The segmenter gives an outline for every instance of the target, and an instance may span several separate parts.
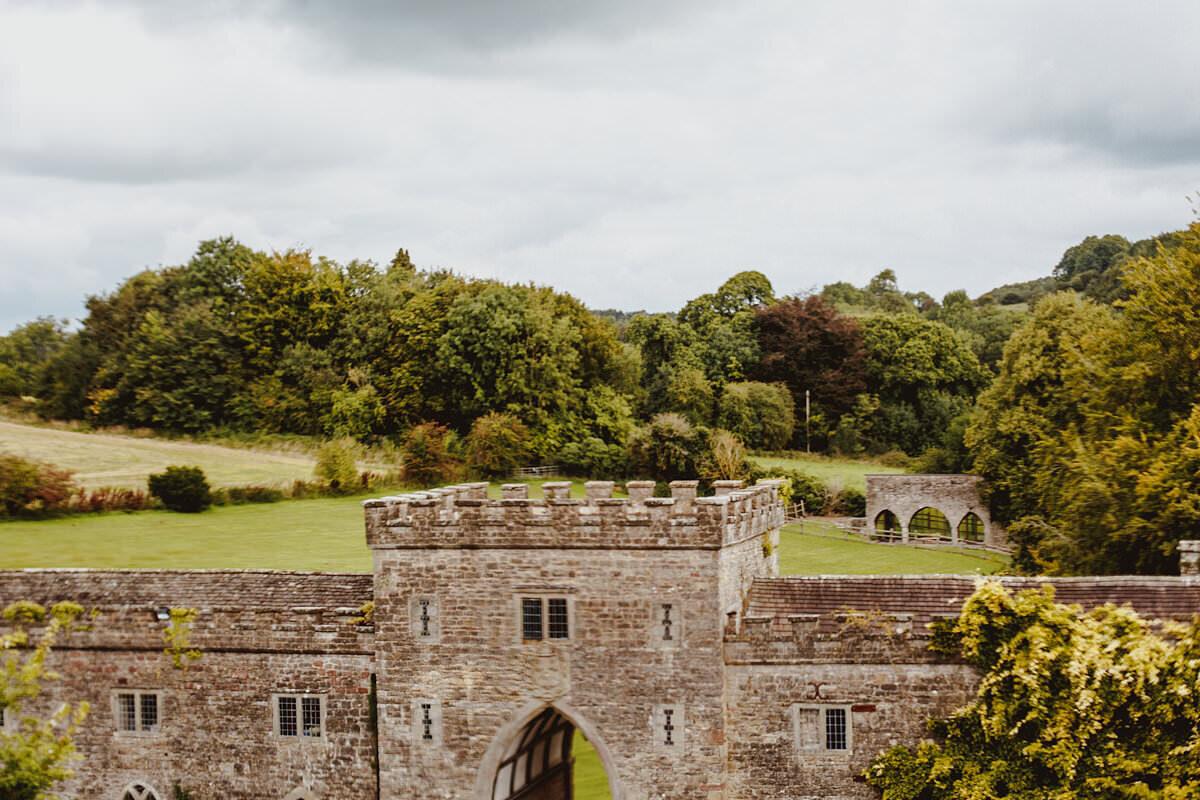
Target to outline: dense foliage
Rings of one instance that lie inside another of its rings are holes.
[[[1195,531],[1200,522],[1200,302],[1200,222],[1170,239],[1177,245],[1126,263],[1120,276],[1127,296],[1112,309],[1065,293],[1040,302],[1031,321],[1015,335],[1007,347],[997,380],[981,399],[979,415],[965,435],[977,471],[989,480],[992,504],[1020,547],[1017,564],[1026,569],[1065,573],[1176,572],[1175,543]]]
[[[353,493],[361,488],[356,460],[358,453],[358,447],[355,441],[347,437],[328,441],[318,451],[314,470],[314,474],[328,483],[331,490],[340,493]]]
[[[198,513],[210,507],[213,499],[210,486],[202,469],[194,466],[168,466],[163,473],[151,474],[148,478],[148,488],[151,495],[159,499],[166,508],[172,511],[188,513]]]
[[[11,454],[0,452],[0,519],[22,516],[37,516],[41,512],[51,511],[66,504],[76,490],[69,471],[62,470],[50,464],[33,462]]]
[[[1052,590],[1022,592],[1013,598],[996,582],[987,582],[968,599],[953,630],[935,638],[935,646],[959,654],[983,674],[975,699],[947,719],[930,722],[936,741],[911,749],[900,745],[878,756],[865,773],[869,783],[881,790],[884,800],[973,800],[977,798],[1010,798],[1024,800],[1067,800],[1071,798],[1188,798],[1200,791],[1200,711],[1194,699],[1200,681],[1200,624],[1170,625],[1162,632],[1130,610],[1109,605],[1088,612],[1054,603]]]
[[[519,466],[524,464],[529,454],[529,432],[525,425],[512,414],[490,412],[476,419],[467,438],[468,465],[479,474],[488,478],[507,477]]]

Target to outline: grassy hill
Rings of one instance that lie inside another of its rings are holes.
[[[870,462],[840,459],[819,455],[808,455],[799,457],[785,458],[762,456],[751,456],[747,459],[765,469],[800,470],[817,478],[828,484],[834,484],[846,488],[855,488],[865,492],[865,474],[904,474],[904,469],[889,467]]]
[[[298,454],[271,453],[211,445],[109,434],[75,432],[0,421],[0,450],[35,461],[51,463],[73,472],[77,483],[87,488],[112,487],[144,489],[148,475],[171,465],[200,466],[213,486],[233,486],[256,485],[280,486],[298,479],[308,480],[313,477],[314,458]]]

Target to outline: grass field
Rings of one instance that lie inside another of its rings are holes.
[[[371,571],[372,561],[364,539],[362,496],[214,507],[200,514],[181,514],[161,510],[132,513],[117,512],[37,521],[13,521],[0,523],[0,567],[189,568],[199,569],[248,568],[336,571]],[[572,481],[571,495],[576,497],[586,496],[582,481]],[[541,486],[531,485],[530,497],[542,497]],[[500,497],[499,484],[488,487],[490,496]]]
[[[298,479],[309,480],[313,478],[314,460],[305,456],[277,454],[210,445],[106,434],[72,432],[0,421],[0,451],[37,461],[51,463],[75,473],[76,482],[90,489],[103,486],[144,489],[148,475],[171,465],[200,466],[213,486],[267,485],[282,486]]]
[[[862,491],[866,489],[865,474],[903,474],[905,470],[862,461],[841,460],[818,455],[799,458],[781,458],[761,456],[749,456],[748,460],[767,470],[773,469],[800,470],[813,476],[828,484],[838,484],[846,488],[856,488]]]
[[[199,514],[182,514],[165,511],[119,512],[32,522],[21,521],[0,523],[0,567],[187,568],[255,568],[340,571],[371,571],[373,561],[365,543],[361,499],[320,498],[279,503],[216,507]]]
[[[983,554],[977,551],[925,548],[868,542],[845,533],[837,536],[803,534],[795,525],[782,530],[780,536],[780,573],[788,574],[990,574],[1004,567],[1008,561],[1000,557]]]

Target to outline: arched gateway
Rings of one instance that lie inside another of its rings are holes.
[[[479,800],[570,800],[573,763],[572,744],[575,728],[579,729],[593,746],[604,768],[613,800],[624,798],[610,752],[598,733],[573,710],[534,702],[528,705],[498,732],[481,763],[473,795]]]

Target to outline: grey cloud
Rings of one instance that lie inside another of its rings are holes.
[[[1195,49],[1193,32],[1200,26],[1200,7],[1193,3],[1142,5],[1100,2],[1083,13],[1080,7],[1044,2],[985,14],[959,13],[960,80],[948,106],[960,127],[1001,144],[1045,143],[1060,146],[1069,155],[1102,160],[1115,166],[1140,167],[1186,166],[1200,163],[1200,113],[1193,98],[1200,96],[1200,52]]]
[[[1050,142],[1104,159],[1114,164],[1135,167],[1183,166],[1200,164],[1200,116],[1191,115],[1191,103],[1181,103],[1178,113],[1164,109],[1159,113],[1146,109],[1131,110],[1110,102],[1098,100],[1092,104],[1061,107],[1049,105],[1028,109],[1026,113],[998,120],[992,134],[1000,141],[1017,141]]]
[[[499,56],[566,35],[594,39],[617,38],[695,14],[716,0],[479,0],[366,0],[344,3],[315,0],[248,0],[244,2],[205,0],[184,5],[140,0],[127,0],[157,30],[181,31],[192,25],[211,25],[238,19],[257,19],[304,34],[328,47],[328,53],[350,62],[403,65],[410,69],[435,72],[474,72],[499,68]]]
[[[156,141],[143,147],[131,146],[111,138],[90,140],[83,138],[41,143],[24,147],[0,145],[0,169],[11,174],[58,178],[85,183],[128,185],[164,185],[196,181],[210,182],[239,175],[248,180],[278,181],[287,176],[350,163],[357,153],[351,148],[320,148],[289,143],[253,142],[236,143],[215,142],[210,146],[194,141]]]

